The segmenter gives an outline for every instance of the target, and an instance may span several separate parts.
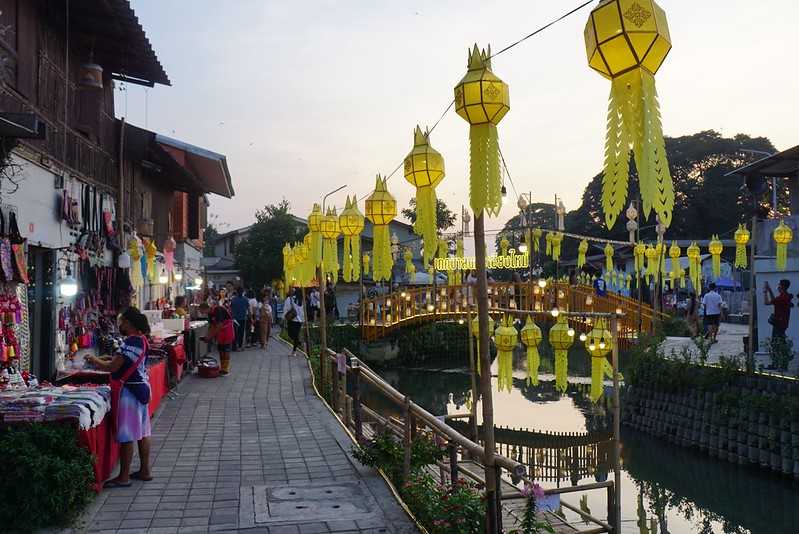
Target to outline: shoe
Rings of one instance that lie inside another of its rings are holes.
[[[229,374],[229,371],[221,371],[221,369],[219,373],[221,377],[222,376],[225,376]]]

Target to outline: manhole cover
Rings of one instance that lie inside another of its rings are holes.
[[[374,516],[375,502],[360,482],[340,482],[326,485],[316,484],[242,487],[240,505],[240,526],[254,526],[271,523],[289,522],[347,520],[365,519]]]

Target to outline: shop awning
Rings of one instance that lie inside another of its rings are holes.
[[[158,134],[156,134],[156,141],[173,159],[196,177],[206,192],[214,193],[227,198],[234,197],[232,182],[225,156],[187,143]]]
[[[768,178],[773,177],[794,177],[799,175],[799,145],[781,152],[761,159],[728,173],[727,176],[733,175],[746,176],[759,176]]]

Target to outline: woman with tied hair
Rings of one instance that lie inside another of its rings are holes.
[[[146,316],[134,307],[130,307],[118,316],[119,332],[126,336],[117,353],[112,356],[87,356],[86,360],[101,370],[110,372],[111,397],[112,403],[111,419],[114,426],[116,439],[120,444],[120,471],[118,477],[106,482],[105,487],[126,487],[131,485],[130,478],[146,481],[152,480],[149,457],[150,447],[151,424],[147,406],[150,400],[150,389],[146,367],[148,344],[145,336],[151,332]],[[134,442],[138,443],[140,463],[140,471],[130,474]]]

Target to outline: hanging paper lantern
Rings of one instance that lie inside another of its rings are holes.
[[[614,250],[613,246],[609,243],[607,243],[604,249],[604,251],[606,258],[606,271],[612,271],[614,268],[613,260]]]
[[[645,268],[645,263],[644,263],[646,251],[646,245],[642,242],[640,242],[635,245],[634,249],[634,253],[635,269],[637,273],[641,273]]]
[[[476,44],[469,54],[467,73],[454,89],[455,112],[470,123],[470,205],[476,215],[485,210],[491,215],[498,215],[502,203],[499,149],[498,142],[497,125],[509,110],[509,87],[491,72],[490,46],[487,52],[480,52]]]
[[[458,238],[456,242],[456,257],[461,259],[465,257],[464,242],[462,238]],[[463,271],[459,269],[455,271],[455,285],[463,285]]]
[[[625,281],[626,283],[626,289],[629,291],[631,288],[632,275],[628,273],[627,272]]]
[[[131,284],[135,291],[136,290],[142,287],[144,283],[141,260],[142,256],[141,247],[141,242],[135,234],[128,243],[128,251],[131,261],[130,274]]]
[[[588,334],[585,342],[585,346],[591,357],[592,367],[592,377],[590,397],[595,404],[601,396],[603,391],[602,385],[604,368],[607,362],[606,357],[612,350],[612,337],[611,333],[607,328],[604,319],[599,318],[594,327]]]
[[[373,223],[373,281],[390,280],[393,264],[388,226],[397,214],[396,201],[388,191],[386,181],[378,175],[374,192],[368,197],[365,204],[366,216]]]
[[[147,264],[148,277],[151,284],[155,284],[158,279],[158,274],[156,264],[157,247],[156,246],[154,240],[150,239],[145,243],[145,253]]]
[[[408,247],[406,247],[403,254],[403,258],[405,263],[405,272],[410,275],[414,275],[416,271],[415,266],[412,260],[413,256],[411,249]]]
[[[339,267],[338,256],[337,239],[340,233],[339,220],[334,207],[328,209],[321,221],[321,232],[323,240],[323,253],[322,260],[323,272],[330,275],[334,283],[337,281]]]
[[[701,252],[699,246],[693,241],[687,249],[686,253],[689,260],[689,276],[694,290],[698,295],[701,290]]]
[[[561,246],[563,238],[563,234],[557,232],[551,233],[551,255],[553,260],[558,261],[560,257],[561,253]]]
[[[646,271],[646,279],[649,284],[652,276],[657,276],[658,268],[658,258],[657,260],[658,252],[654,246],[650,245],[646,247],[645,255],[647,260]]]
[[[536,386],[539,384],[538,373],[540,362],[540,355],[538,347],[542,339],[542,330],[533,321],[530,315],[528,316],[525,324],[520,333],[521,340],[527,348],[527,360],[528,376],[527,378],[528,384]]]
[[[783,220],[775,229],[773,233],[773,238],[776,245],[776,268],[780,271],[785,271],[787,267],[787,251],[788,245],[793,241],[793,232],[790,227],[787,226]]]
[[[498,390],[501,391],[504,389],[510,392],[513,385],[512,381],[513,377],[512,370],[513,351],[517,345],[517,338],[518,334],[511,318],[505,315],[494,333],[494,337],[497,348],[498,374]]]
[[[589,245],[587,240],[583,239],[580,243],[578,247],[578,251],[577,268],[580,269],[585,265],[586,261],[586,254],[588,250]]]
[[[416,219],[414,225],[414,232],[422,238],[425,244],[434,243],[438,240],[437,227],[437,201],[435,193],[435,188],[445,176],[443,156],[429,145],[429,133],[423,133],[418,125],[414,133],[414,147],[404,160],[404,175],[406,180],[416,187]],[[433,257],[432,249],[428,245],[425,249],[423,260],[425,267]]]
[[[532,229],[532,237],[533,249],[535,253],[540,253],[540,242],[543,232],[540,228]]]
[[[574,337],[569,335],[570,329],[566,315],[560,314],[557,318],[556,322],[549,331],[549,340],[555,354],[555,365],[556,389],[562,393],[566,391],[567,387],[568,359],[568,350],[573,344]]]
[[[176,249],[176,242],[171,235],[164,243],[163,248],[164,257],[165,261],[165,266],[167,273],[172,274],[174,270],[174,256]]]
[[[714,279],[720,278],[721,274],[721,255],[723,251],[723,245],[718,236],[717,235],[713,235],[711,240],[708,245],[708,250],[712,257],[712,268]]]
[[[362,268],[364,276],[369,274],[370,262],[370,256],[368,253],[364,253],[362,259]]]
[[[500,254],[501,256],[505,256],[508,254],[508,250],[510,245],[510,243],[507,237],[503,236],[500,241]]]
[[[307,222],[308,229],[311,235],[311,260],[315,266],[320,266],[322,263],[322,250],[323,244],[321,232],[321,227],[323,215],[321,207],[317,202],[313,206],[312,212],[308,215]]]
[[[480,353],[479,330],[479,316],[476,315],[472,321],[472,334],[476,342],[476,349],[475,354],[477,359],[477,363],[475,367],[479,376],[481,373],[481,361]],[[488,321],[489,332],[494,332],[494,321],[489,314]]]
[[[679,259],[682,253],[680,247],[674,240],[669,249],[668,253],[671,260],[671,274],[670,276],[673,282],[680,279],[682,275],[682,271]]]
[[[734,239],[736,244],[736,253],[734,266],[737,268],[746,269],[748,264],[747,258],[746,247],[750,239],[750,233],[743,224],[740,224],[734,235]]]
[[[344,237],[343,248],[343,279],[347,282],[352,282],[358,280],[361,272],[359,258],[361,257],[360,246],[360,235],[364,228],[365,223],[363,214],[358,209],[356,196],[355,198],[354,194],[351,200],[348,195],[346,202],[345,208],[339,216],[339,227],[341,232]]]
[[[674,202],[674,189],[667,161],[654,77],[671,48],[670,36],[665,13],[654,0],[602,0],[590,15],[584,33],[589,66],[612,81],[608,113],[602,195],[602,204],[608,228],[612,227],[625,204],[628,192],[629,154],[631,147],[635,159],[645,219],[653,209],[667,228],[670,224]]]

